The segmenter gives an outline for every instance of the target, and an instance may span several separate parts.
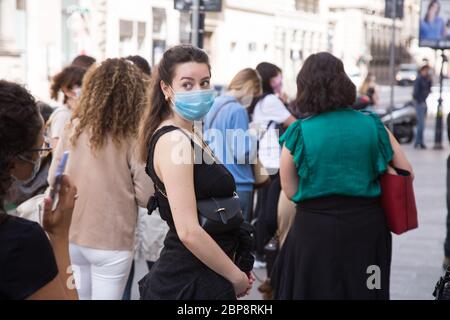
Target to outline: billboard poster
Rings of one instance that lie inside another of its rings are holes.
[[[436,49],[445,49],[450,48],[450,0],[421,0],[421,7],[419,29],[419,45],[422,47],[428,47]]]

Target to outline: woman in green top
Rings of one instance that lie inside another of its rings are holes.
[[[287,196],[297,204],[297,215],[272,273],[272,283],[275,299],[389,299],[389,281],[391,254],[391,238],[380,203],[380,191],[379,177],[388,170],[392,172],[389,164],[412,172],[412,168],[397,142],[376,115],[358,112],[348,107],[355,101],[356,88],[345,73],[342,62],[327,52],[309,56],[297,78],[298,95],[295,106],[306,118],[293,123],[279,141],[283,145],[280,170],[282,188]]]

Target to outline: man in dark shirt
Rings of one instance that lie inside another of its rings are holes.
[[[431,78],[429,74],[430,68],[427,64],[419,70],[419,75],[415,81],[414,84],[413,96],[415,104],[417,115],[418,121],[416,139],[415,144],[415,148],[426,149],[423,139],[423,134],[425,127],[425,123],[427,111],[427,107],[426,100],[430,93],[432,84]]]

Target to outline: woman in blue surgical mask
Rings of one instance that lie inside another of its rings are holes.
[[[208,56],[203,50],[190,46],[184,45],[174,47],[166,51],[153,76],[153,83],[150,89],[150,97],[149,106],[141,122],[140,135],[140,149],[141,159],[147,162],[146,170],[155,185],[155,196],[150,199],[148,207],[150,211],[158,207],[161,217],[168,223],[169,229],[165,241],[165,246],[159,258],[147,276],[139,282],[141,299],[187,299],[191,300],[204,299],[236,299],[249,293],[254,281],[253,275],[238,262],[246,259],[236,259],[236,248],[239,243],[239,230],[235,230],[218,235],[210,234],[200,226],[197,210],[197,200],[232,197],[237,190],[233,176],[223,165],[219,163],[203,141],[199,130],[194,129],[194,123],[202,120],[211,108],[215,96],[210,84],[211,72]]]

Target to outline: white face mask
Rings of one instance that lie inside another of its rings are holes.
[[[240,99],[240,103],[245,107],[249,107],[250,106],[252,102],[254,97],[252,96],[245,96]]]
[[[78,99],[80,98],[81,94],[81,88],[79,87],[77,87],[73,89],[74,95],[75,93],[75,98]]]
[[[17,157],[21,160],[30,164],[33,164],[33,170],[30,176],[30,177],[25,180],[23,180],[19,179],[12,175],[13,179],[20,182],[20,183],[25,185],[29,183],[33,180],[34,180],[38,173],[40,169],[41,165],[41,157],[40,157],[35,161],[30,160],[20,155]]]

